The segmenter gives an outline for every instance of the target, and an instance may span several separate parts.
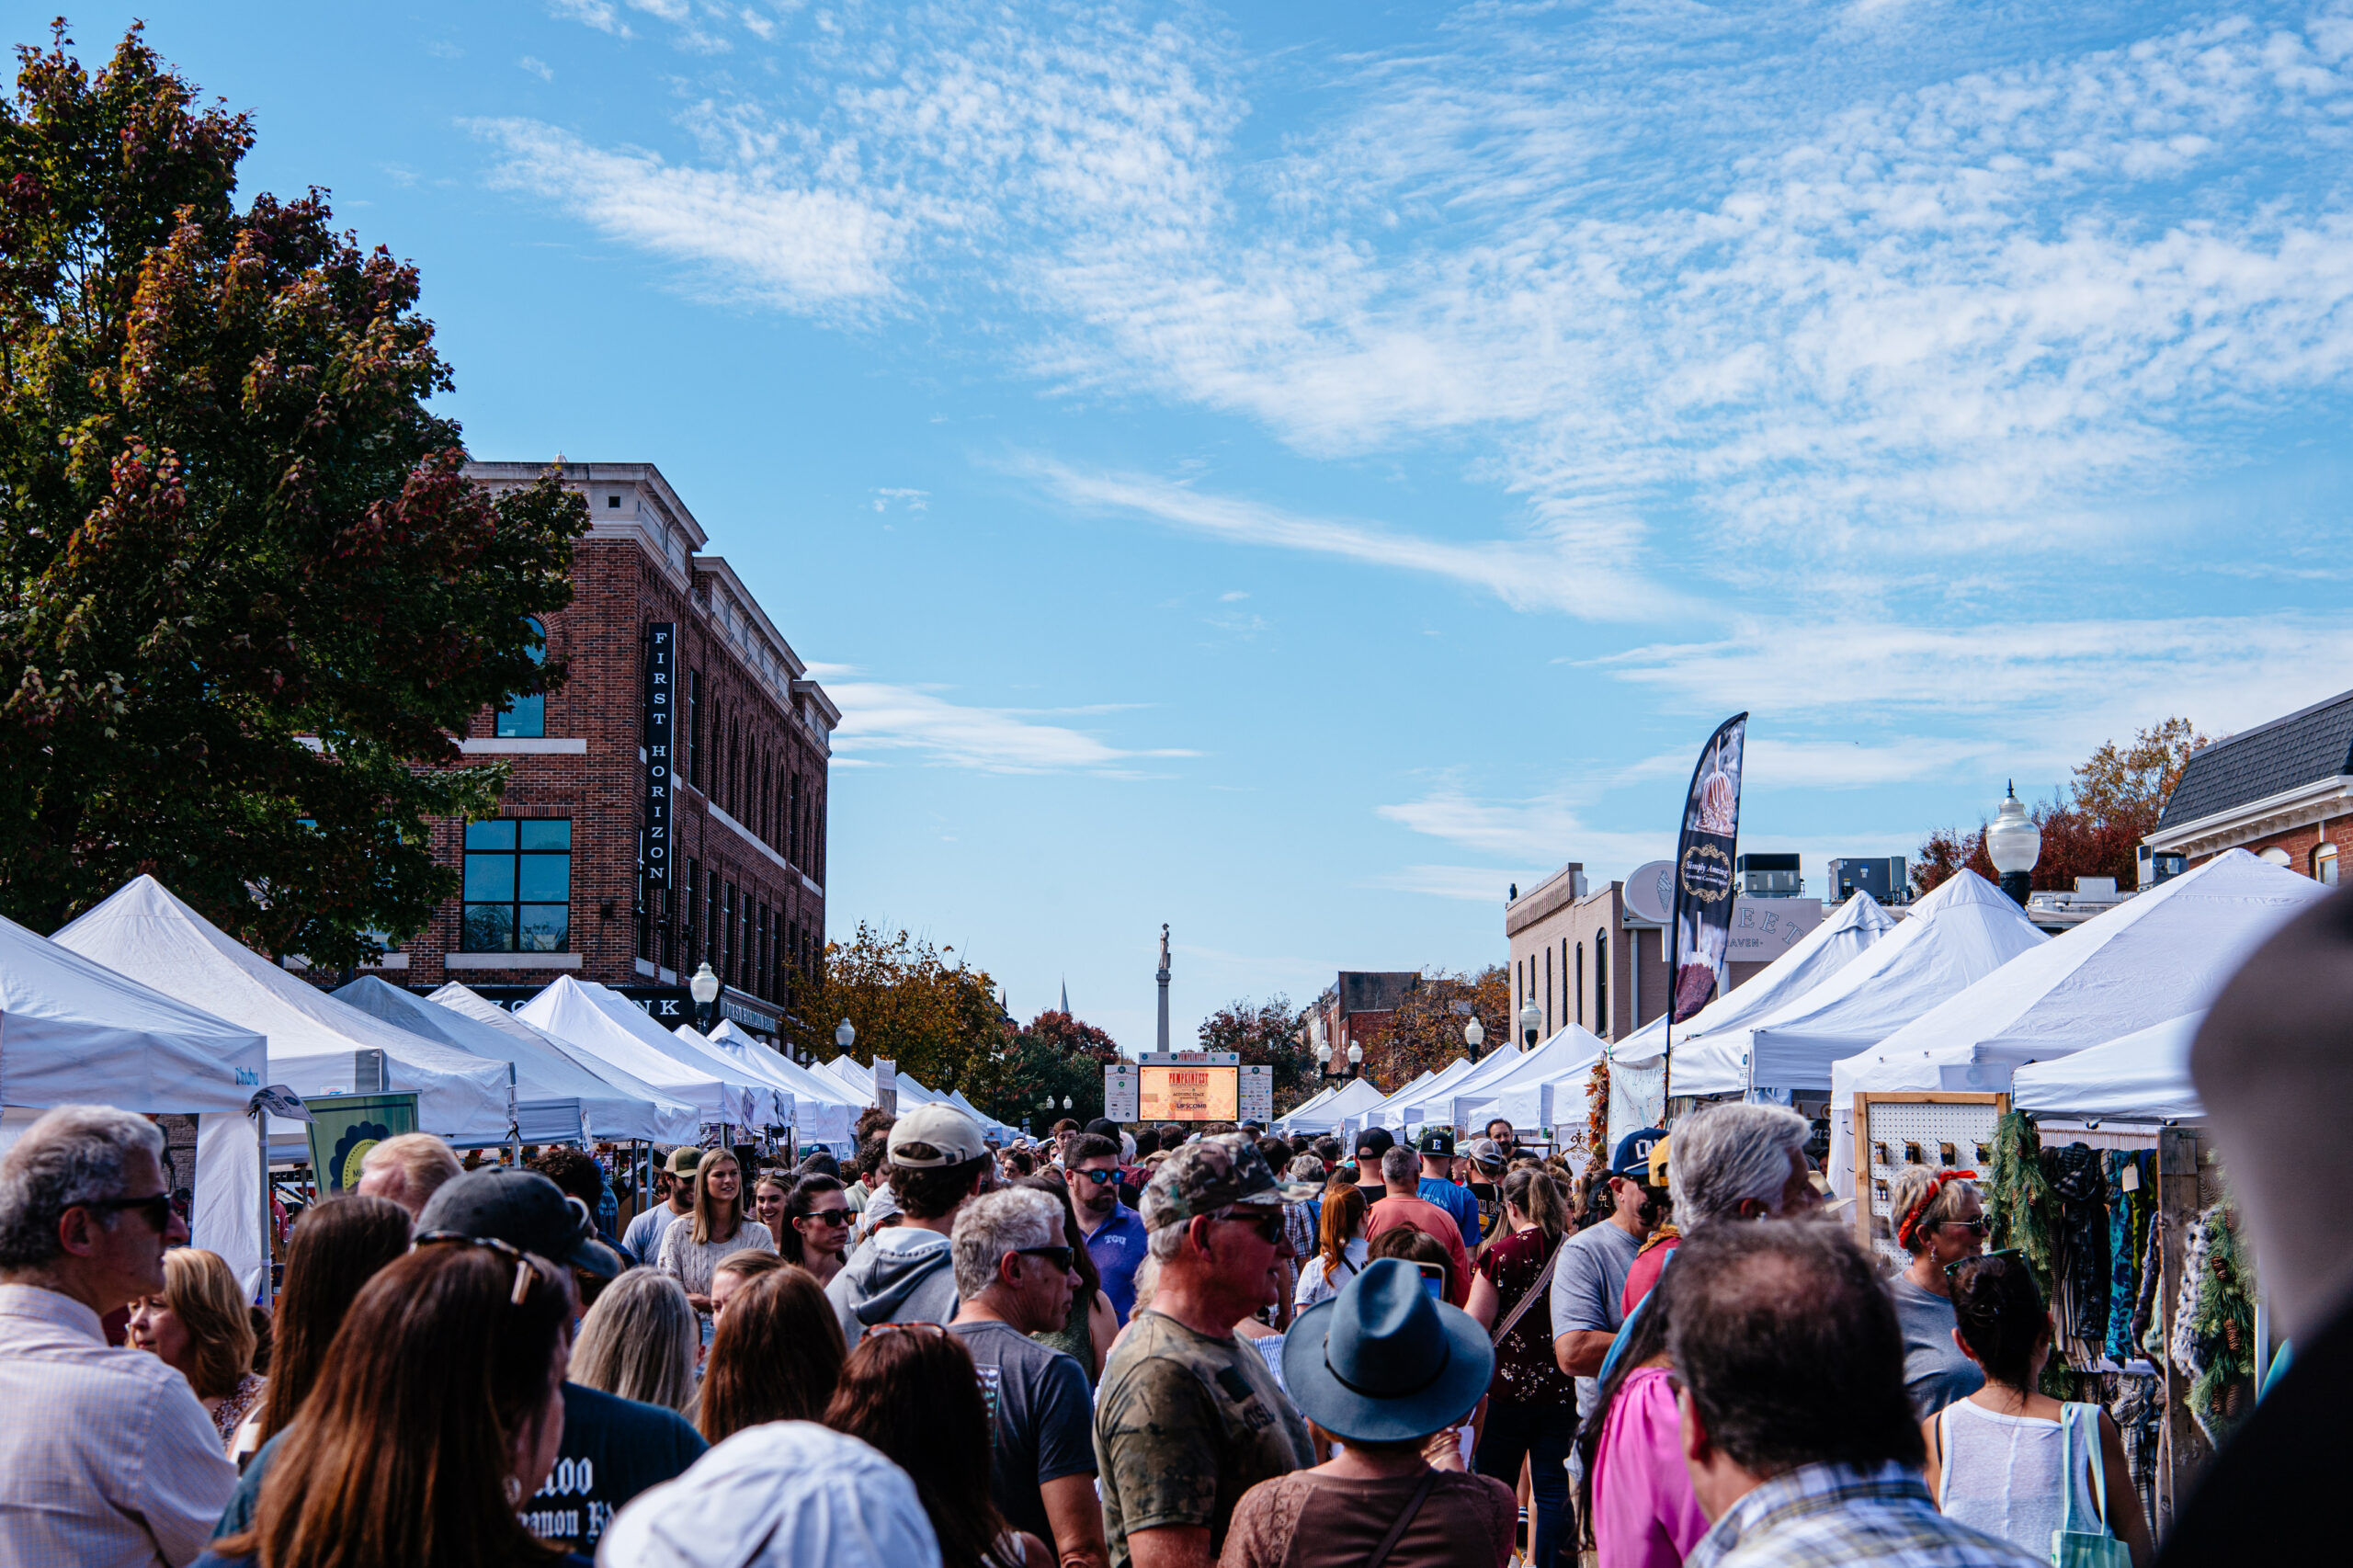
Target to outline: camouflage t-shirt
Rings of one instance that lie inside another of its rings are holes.
[[[1314,1463],[1307,1428],[1256,1350],[1233,1337],[1211,1338],[1149,1309],[1138,1313],[1105,1367],[1097,1401],[1095,1438],[1111,1568],[1130,1568],[1128,1532],[1169,1527],[1209,1527],[1212,1555],[1220,1550],[1235,1507],[1251,1486]]]

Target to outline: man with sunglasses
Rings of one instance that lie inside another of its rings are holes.
[[[1238,1501],[1251,1486],[1315,1462],[1305,1426],[1256,1346],[1235,1337],[1234,1325],[1274,1301],[1278,1264],[1290,1257],[1282,1204],[1309,1196],[1309,1188],[1282,1188],[1255,1144],[1239,1133],[1208,1136],[1169,1155],[1145,1187],[1141,1210],[1158,1270],[1155,1292],[1112,1352],[1102,1373],[1095,1415],[1095,1440],[1111,1568],[1203,1568],[1215,1562]]]
[[[973,1357],[992,1421],[992,1495],[1009,1525],[1053,1543],[1059,1568],[1104,1568],[1107,1559],[1101,1513],[1096,1495],[1090,1394],[1086,1373],[1073,1358],[1029,1336],[1063,1328],[1077,1279],[1060,1206],[1044,1192],[1018,1187],[982,1196],[962,1206],[956,1216],[950,1247],[961,1305],[949,1327]]]
[[[1128,1321],[1136,1296],[1135,1275],[1146,1256],[1147,1235],[1139,1213],[1121,1201],[1120,1190],[1120,1147],[1108,1138],[1089,1133],[1073,1142],[1067,1176],[1077,1220],[1107,1296],[1122,1327]]]
[[[178,1568],[199,1555],[238,1479],[210,1418],[181,1374],[153,1355],[107,1346],[100,1319],[136,1298],[165,1292],[164,1251],[189,1240],[186,1225],[172,1206],[162,1167],[163,1136],[145,1118],[105,1106],[54,1108],[36,1120],[0,1161],[0,1403],[17,1418],[0,1426],[0,1563],[142,1568],[160,1561]]]

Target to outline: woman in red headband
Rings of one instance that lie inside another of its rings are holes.
[[[1950,1299],[1949,1267],[1983,1251],[1987,1226],[1973,1171],[1936,1170],[1923,1165],[1905,1165],[1892,1179],[1890,1196],[1896,1241],[1911,1256],[1911,1264],[1887,1285],[1902,1327],[1905,1349],[1904,1377],[1917,1414],[1923,1420],[1983,1387],[1984,1375],[1953,1338],[1957,1323]]]

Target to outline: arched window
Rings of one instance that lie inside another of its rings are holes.
[[[496,715],[494,733],[500,737],[536,738],[545,735],[545,699],[544,693],[511,693]],[[525,623],[530,634],[529,653],[534,665],[543,665],[546,652],[546,634],[542,622],[527,617]]]
[[[1605,1040],[1610,1038],[1608,990],[1609,973],[1608,942],[1607,932],[1597,932],[1595,945],[1596,963],[1595,996],[1596,1000],[1596,1019],[1594,1032]]]
[[[1575,944],[1575,960],[1574,969],[1576,991],[1575,1003],[1575,1021],[1582,1027],[1586,1022],[1585,1008],[1584,944]]]
[[[2313,854],[2313,874],[2315,880],[2325,885],[2335,886],[2338,881],[2338,852],[2336,846],[2324,843]]]

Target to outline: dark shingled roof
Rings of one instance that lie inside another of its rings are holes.
[[[2207,746],[2191,756],[2161,814],[2161,829],[2198,820],[2353,770],[2353,692],[2348,692]]]

